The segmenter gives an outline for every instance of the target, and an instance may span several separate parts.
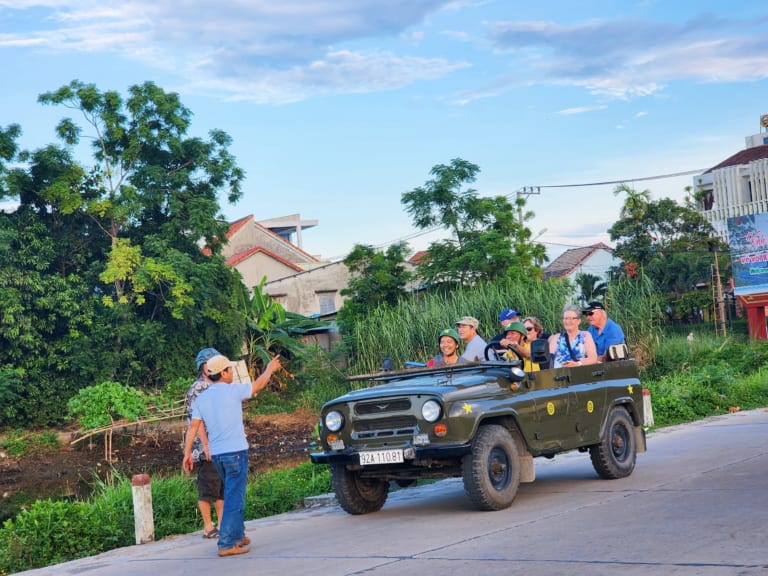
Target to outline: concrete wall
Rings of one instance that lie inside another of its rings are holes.
[[[288,311],[307,316],[326,314],[336,311],[342,306],[344,300],[339,291],[346,287],[350,278],[349,269],[341,262],[335,262],[277,280],[267,282],[265,292],[274,298]],[[332,306],[333,310],[328,309]]]

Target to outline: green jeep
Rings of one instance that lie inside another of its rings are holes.
[[[403,487],[415,484],[417,480],[462,477],[466,494],[477,509],[498,510],[511,506],[521,482],[535,481],[534,457],[548,457],[575,449],[589,453],[598,476],[607,479],[624,478],[633,472],[637,453],[646,451],[642,391],[635,360],[628,359],[572,368],[545,369],[527,373],[520,369],[520,363],[494,360],[439,368],[416,368],[351,377],[350,380],[370,380],[372,385],[346,394],[323,405],[319,427],[323,452],[310,454],[313,464],[330,464],[335,495],[342,508],[351,515],[379,511],[387,499],[390,480]],[[547,366],[548,356],[541,346],[535,347],[533,359]]]

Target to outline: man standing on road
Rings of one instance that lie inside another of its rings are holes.
[[[222,557],[242,554],[249,551],[250,540],[245,534],[244,515],[248,468],[248,443],[243,424],[242,402],[250,398],[266,386],[272,376],[281,366],[278,355],[272,358],[261,375],[251,383],[233,384],[233,366],[227,357],[218,354],[207,361],[206,373],[211,382],[207,390],[198,397],[193,407],[192,421],[186,437],[183,464],[184,470],[189,474],[193,468],[192,445],[195,437],[203,423],[207,432],[208,444],[203,440],[203,448],[212,460],[224,483],[224,496],[223,517],[219,527],[218,555]]]
[[[212,504],[215,506],[217,521],[221,522],[223,511],[223,484],[218,472],[212,461],[206,457],[200,437],[195,436],[191,452],[193,463],[197,478],[198,505],[204,525],[203,530],[203,538],[209,539],[218,538],[219,531],[212,523]],[[186,394],[185,408],[187,416],[187,430],[191,424],[193,407],[198,396],[210,386],[211,382],[205,375],[208,360],[220,354],[214,347],[200,350],[196,358],[198,377],[188,390]]]
[[[600,302],[595,301],[589,303],[587,308],[583,309],[582,313],[587,316],[587,319],[590,325],[588,329],[595,343],[598,356],[598,361],[603,362],[606,360],[606,354],[609,347],[616,344],[625,344],[625,337],[622,328],[615,322],[608,317],[604,305]]]

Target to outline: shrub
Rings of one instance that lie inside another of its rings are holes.
[[[112,381],[107,381],[98,385],[85,388],[78,391],[77,395],[68,401],[67,407],[70,417],[76,417],[85,430],[93,429],[108,425],[121,418],[134,421],[140,416],[148,414],[148,396],[140,390]]]

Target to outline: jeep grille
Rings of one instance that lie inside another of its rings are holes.
[[[359,415],[367,415],[384,414],[394,412],[401,412],[410,410],[411,404],[410,399],[406,398],[401,399],[383,400],[374,402],[362,403],[355,405],[355,413]]]
[[[356,439],[365,439],[413,435],[418,432],[416,418],[412,416],[401,416],[399,417],[394,417],[360,421],[356,421],[354,425],[355,430],[352,436]]]

